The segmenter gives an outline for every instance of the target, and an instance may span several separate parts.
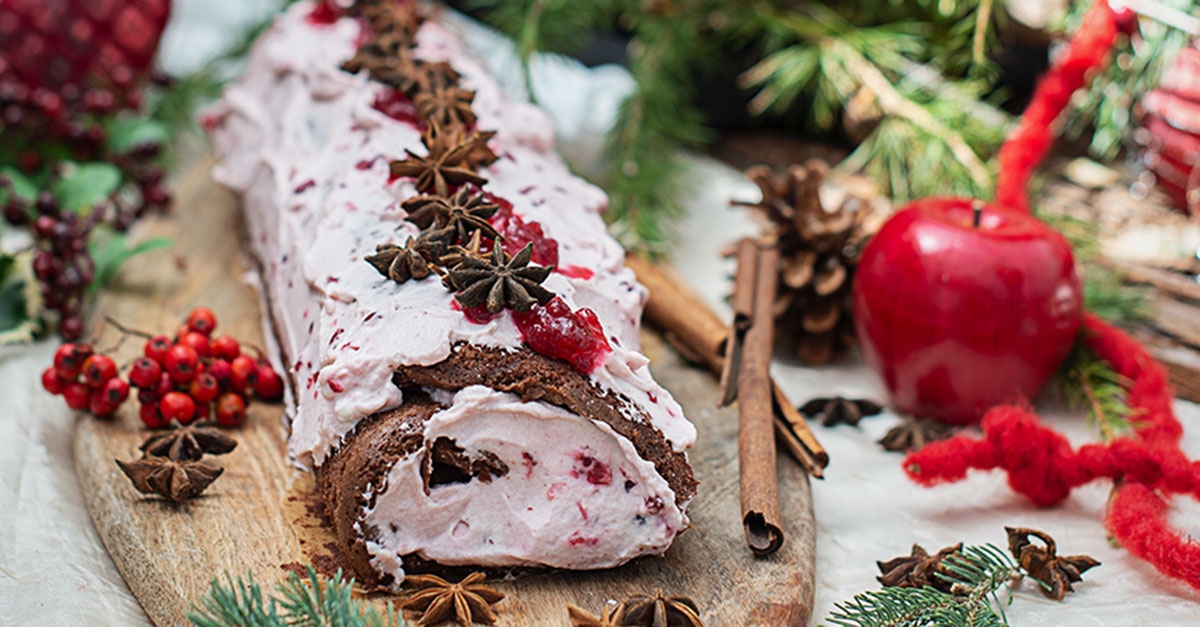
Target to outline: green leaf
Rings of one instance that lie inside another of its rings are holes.
[[[2,166],[0,169],[0,175],[7,177],[10,182],[12,191],[19,197],[28,201],[32,201],[36,198],[38,191],[38,186],[28,177],[17,169],[11,166]]]
[[[0,289],[0,333],[17,328],[28,322],[27,303],[24,293],[24,281],[12,281]]]
[[[119,168],[113,164],[102,162],[79,163],[66,172],[65,176],[57,182],[52,190],[60,205],[69,210],[79,212],[87,210],[111,196],[118,188],[122,180],[122,174]]]
[[[114,232],[106,236],[101,235],[95,239],[92,245],[92,255],[96,269],[94,282],[89,286],[89,293],[94,293],[112,281],[123,263],[133,257],[143,253],[172,246],[173,241],[168,238],[155,238],[149,239],[132,246],[128,246],[126,234]]]
[[[22,253],[20,257],[6,254],[0,254],[0,345],[31,342],[39,326],[38,314],[41,304],[30,266],[30,253]]]
[[[115,120],[108,127],[108,150],[113,153],[120,154],[125,153],[136,147],[149,143],[166,144],[170,138],[169,126],[163,121],[151,118],[124,118]]]

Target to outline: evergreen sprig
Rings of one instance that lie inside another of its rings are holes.
[[[362,600],[355,599],[352,593],[353,579],[343,579],[341,569],[331,578],[318,574],[311,565],[306,565],[307,577],[303,579],[294,572],[289,573],[287,580],[277,586],[275,595],[268,598],[249,572],[245,578],[232,578],[226,573],[224,584],[216,578],[212,578],[210,591],[188,615],[188,619],[198,627],[287,627],[292,626],[315,627],[402,627],[409,625],[390,604],[382,614]]]
[[[863,170],[881,183],[885,192],[900,200],[935,194],[989,195],[992,177],[987,164],[1012,120],[984,97],[993,90],[996,73],[990,53],[1000,12],[996,0],[885,2],[854,0],[829,6],[814,1],[768,0],[741,4],[707,0],[603,0],[592,4],[561,0],[476,0],[473,5],[486,20],[515,38],[525,64],[536,50],[571,52],[600,32],[620,30],[628,37],[629,68],[637,84],[611,133],[607,181],[613,230],[627,246],[652,253],[669,244],[672,220],[680,212],[676,199],[682,188],[679,149],[704,143],[710,136],[693,101],[693,87],[704,72],[719,66],[733,52],[761,59],[742,76],[743,87],[755,91],[751,114],[805,111],[811,128],[836,132],[849,99],[865,94],[878,103],[882,117],[846,165]]]
[[[952,20],[926,2],[904,6],[875,2],[871,11],[855,11],[839,5],[838,9],[812,4],[797,10],[781,10],[760,25],[782,44],[742,75],[744,86],[759,89],[751,104],[751,112],[786,112],[801,98],[811,98],[811,125],[822,131],[834,130],[849,101],[864,98],[876,108],[880,120],[841,167],[850,170],[862,170],[881,184],[886,192],[901,203],[917,197],[939,195],[990,196],[993,177],[985,162],[1000,147],[1012,118],[995,107],[985,97],[994,87],[995,71],[983,50],[990,37],[974,35],[992,30],[991,3],[956,2]]]
[[[1117,373],[1104,361],[1100,359],[1080,342],[1077,343],[1059,371],[1058,386],[1063,391],[1069,406],[1086,409],[1089,420],[1095,427],[1105,442],[1110,442],[1117,437],[1131,432],[1136,425],[1137,414],[1127,404],[1127,390],[1131,382]]]
[[[1001,601],[1000,590],[1007,590],[1012,580],[1022,575],[1022,571],[1005,552],[991,544],[966,547],[959,553],[946,557],[942,563],[951,574],[935,573],[938,577],[954,582],[953,593],[947,593],[932,587],[889,587],[857,594],[851,600],[837,604],[827,619],[829,623],[845,627],[904,627],[945,626],[991,627],[1008,625],[1003,607],[1012,600]]]

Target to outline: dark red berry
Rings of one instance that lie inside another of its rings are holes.
[[[157,403],[159,396],[154,389],[139,389],[137,396],[138,402],[142,404],[153,404]]]
[[[189,346],[195,350],[199,357],[203,358],[211,356],[212,352],[211,346],[208,336],[198,332],[190,331],[180,337],[178,341],[179,345]]]
[[[105,396],[108,401],[118,406],[128,398],[130,389],[128,384],[122,379],[114,377],[110,379],[104,384],[103,391]]]
[[[196,403],[191,397],[184,393],[172,391],[164,395],[159,402],[159,409],[164,419],[168,422],[175,420],[184,425],[189,424],[194,419],[196,412]]]
[[[73,382],[66,385],[63,389],[62,395],[67,404],[71,409],[80,410],[86,410],[89,406],[91,391],[90,387],[83,383]]]
[[[172,345],[170,339],[164,335],[157,335],[147,341],[144,350],[144,355],[161,364],[165,363],[167,353]]]
[[[129,379],[132,384],[139,388],[153,388],[157,386],[160,380],[162,369],[159,363],[149,357],[141,357],[134,362],[129,373]]]
[[[218,380],[209,373],[205,372],[199,374],[191,383],[188,389],[189,394],[199,403],[204,404],[208,403],[214,400],[220,392],[220,388]]]
[[[257,362],[248,356],[244,355],[240,355],[231,362],[231,385],[234,391],[241,393],[247,392],[255,387],[258,374],[258,369]]]
[[[59,377],[56,368],[52,366],[47,368],[42,372],[41,379],[43,388],[48,392],[55,395],[61,394],[65,385],[63,380]]]
[[[59,333],[61,337],[67,340],[76,340],[83,336],[84,326],[82,319],[77,317],[70,317],[61,320],[59,326]]]
[[[206,420],[210,417],[212,410],[212,401],[208,402],[197,402],[196,409],[196,420]]]
[[[202,334],[207,337],[212,333],[215,328],[217,323],[215,315],[210,309],[203,307],[197,307],[190,312],[186,323],[190,331]]]
[[[91,356],[84,361],[82,372],[84,380],[90,385],[95,388],[101,387],[108,381],[116,377],[118,369],[116,364],[112,358],[102,354],[97,354]]]
[[[208,364],[207,372],[214,377],[221,386],[226,386],[231,383],[232,375],[232,367],[229,361],[222,359],[215,359]]]
[[[56,370],[60,378],[65,381],[73,381],[77,378],[81,371],[83,363],[90,354],[85,356],[81,353],[77,345],[70,343],[65,343],[56,350],[53,363]]]
[[[245,401],[242,397],[235,393],[230,392],[224,394],[219,397],[216,403],[216,408],[215,417],[218,424],[227,427],[235,427],[239,426],[244,422],[246,409],[246,405]]]
[[[212,356],[231,361],[240,355],[240,346],[237,340],[228,336],[219,336],[211,341]]]
[[[103,390],[96,390],[89,398],[88,410],[97,417],[102,418],[107,418],[112,416],[116,412],[118,404],[110,402]]]
[[[189,346],[180,344],[171,347],[166,356],[164,364],[165,370],[175,382],[188,383],[194,379],[198,373],[199,357],[196,350]]]
[[[159,405],[157,401],[142,404],[139,410],[139,416],[142,422],[150,429],[159,429],[164,428],[170,423],[162,415],[159,409]]]
[[[258,365],[256,380],[254,384],[255,392],[259,397],[265,400],[272,401],[278,400],[282,398],[283,390],[283,383],[281,378],[268,363],[263,362]]]
[[[161,372],[159,383],[155,390],[155,398],[160,399],[166,394],[174,390],[174,382],[167,372]]]

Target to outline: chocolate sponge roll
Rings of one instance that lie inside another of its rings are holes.
[[[396,587],[413,568],[511,567],[608,568],[642,555],[663,553],[687,524],[686,508],[697,487],[686,454],[696,432],[670,394],[655,382],[639,349],[639,321],[647,293],[623,264],[624,254],[600,218],[607,202],[601,191],[571,174],[553,150],[553,132],[545,115],[530,105],[510,102],[448,29],[429,19],[418,28],[411,53],[424,63],[448,62],[460,87],[473,93],[474,128],[496,131],[486,142],[499,159],[478,169],[480,191],[501,208],[490,222],[515,242],[523,237],[539,250],[530,265],[546,267],[542,285],[554,298],[520,317],[508,308],[483,317],[465,309],[437,274],[397,281],[364,260],[382,245],[403,246],[430,226],[407,212],[402,203],[419,195],[415,177],[393,175],[388,163],[427,153],[422,124],[395,111],[405,96],[362,71],[354,74],[342,68],[363,40],[366,21],[346,16],[335,21],[310,19],[311,2],[289,8],[256,43],[243,76],[205,116],[219,161],[213,175],[241,195],[253,252],[259,258],[272,326],[291,380],[289,452],[296,462],[313,470],[335,528],[359,579]],[[572,336],[561,325],[575,323],[592,335],[587,353],[566,358],[555,342]]]

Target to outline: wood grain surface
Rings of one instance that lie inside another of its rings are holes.
[[[319,514],[310,477],[288,464],[281,406],[254,402],[246,425],[233,433],[240,443],[230,455],[210,459],[227,470],[200,498],[179,505],[137,493],[113,461],[138,458],[138,447],[148,434],[137,419],[136,402],[130,401],[113,421],[80,418],[75,439],[76,468],[94,523],[115,562],[150,618],[159,625],[186,624],[186,611],[207,592],[212,577],[251,574],[267,587],[285,579],[288,567],[306,563],[331,564],[333,536]],[[509,596],[497,605],[501,625],[567,625],[567,603],[598,613],[608,600],[657,591],[693,597],[708,625],[807,625],[811,618],[815,581],[815,526],[808,475],[785,455],[777,456],[786,544],[769,558],[755,558],[744,543],[738,497],[737,422],[733,409],[716,409],[716,381],[706,371],[688,366],[653,333],[644,334],[645,352],[651,357],[656,378],[677,397],[700,433],[690,457],[701,486],[689,509],[692,525],[662,558],[642,558],[619,568],[592,572],[541,572],[494,584]],[[208,160],[187,169],[177,186],[177,200],[172,217],[148,219],[138,237],[168,236],[176,241],[172,248],[147,254],[126,265],[114,287],[99,300],[96,327],[100,349],[114,348],[118,363],[126,365],[140,352],[143,341],[133,336],[121,342],[116,329],[101,322],[108,315],[130,328],[171,334],[193,306],[208,305],[218,316],[218,332],[263,346],[262,319],[249,256],[244,252],[236,198],[210,181]],[[400,597],[372,594],[380,604]]]

